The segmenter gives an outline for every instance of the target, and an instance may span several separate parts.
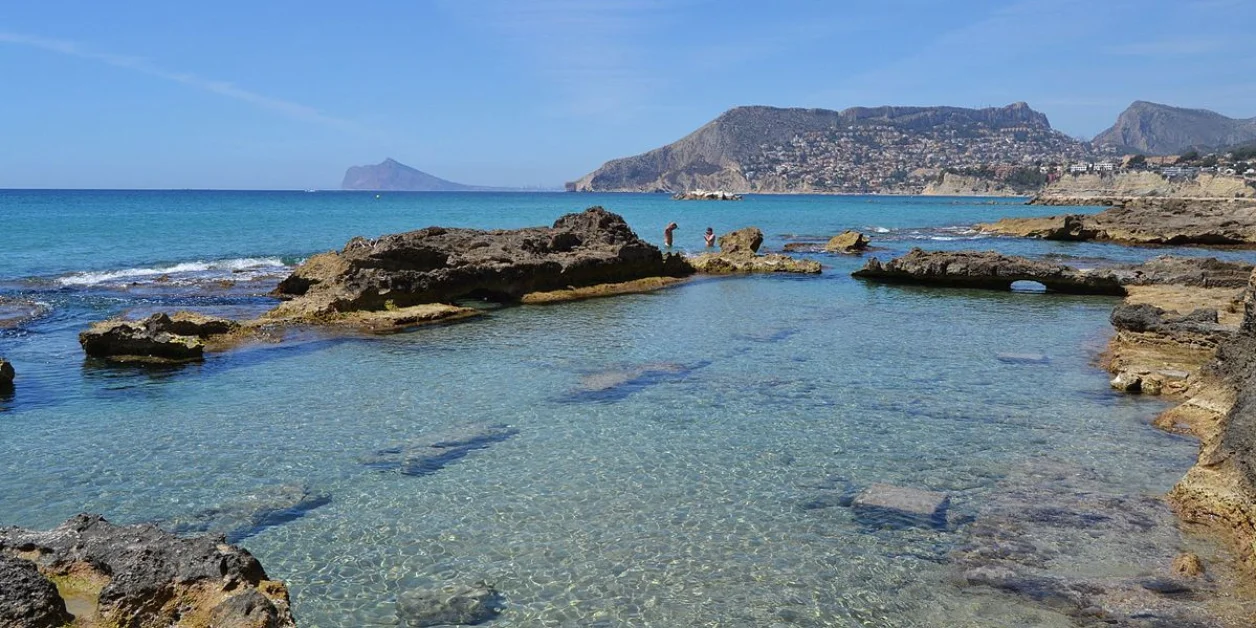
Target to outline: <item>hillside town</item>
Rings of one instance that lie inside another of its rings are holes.
[[[1121,155],[1114,147],[1093,145],[1048,128],[1025,126],[996,128],[940,127],[923,131],[912,131],[884,125],[865,125],[796,135],[788,143],[777,145],[761,144],[758,153],[743,163],[743,171],[753,190],[766,191],[789,189],[823,193],[868,193],[919,194],[946,172],[997,181],[1012,189],[1029,193],[1065,175],[1103,174],[1133,171],[1153,171],[1167,178],[1189,178],[1204,174],[1218,174],[1256,179],[1256,156],[1243,151],[1202,156],[1194,151],[1172,156]]]

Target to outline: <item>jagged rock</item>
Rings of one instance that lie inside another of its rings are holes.
[[[463,458],[472,451],[486,448],[493,443],[501,442],[519,433],[519,429],[503,424],[470,425],[448,433],[426,437],[417,442],[378,450],[364,460],[363,464],[380,471],[395,471],[404,475],[421,476],[435,473],[451,463]]]
[[[697,189],[689,191],[676,193],[671,197],[675,200],[714,200],[731,201],[742,200],[742,195],[720,190],[708,190]]]
[[[1110,382],[1111,387],[1121,392],[1132,393],[1136,393],[1141,392],[1142,383],[1142,379],[1139,375],[1124,371],[1117,374]]]
[[[211,610],[209,627],[218,628],[277,628],[283,625],[283,618],[281,612],[272,601],[255,589],[248,589],[242,593],[229,597]]]
[[[859,519],[878,525],[907,526],[918,526],[942,528],[946,527],[946,510],[949,504],[949,497],[943,493],[878,483],[871,485],[854,498],[851,505]]]
[[[168,360],[189,360],[202,358],[204,351],[204,342],[200,337],[176,334],[171,331],[172,321],[168,315],[159,312],[142,321],[109,320],[97,323],[87,330],[80,333],[79,341],[88,356],[125,359],[130,358],[154,358]]]
[[[423,628],[442,625],[474,625],[492,620],[501,613],[503,602],[501,595],[491,585],[481,582],[474,585],[454,585],[436,589],[417,590],[400,593],[397,600],[397,613],[402,625],[408,628]]]
[[[823,271],[820,263],[813,260],[804,260],[778,254],[755,255],[747,252],[740,252],[731,254],[719,253],[709,253],[690,258],[689,263],[698,273],[716,275],[726,274],[771,273],[779,272],[788,273],[817,274]]]
[[[73,620],[54,584],[39,573],[34,563],[0,552],[0,626],[16,628],[57,628],[70,624]]]
[[[756,227],[749,227],[727,233],[717,238],[721,253],[729,254],[742,253],[757,253],[764,240],[764,236],[761,230]]]
[[[102,623],[127,628],[175,625],[256,626],[258,604],[224,603],[251,590],[264,597],[274,609],[273,619],[261,625],[282,628],[296,626],[290,614],[287,590],[281,582],[269,580],[261,565],[247,550],[226,544],[221,536],[181,538],[150,525],[117,526],[96,515],[79,514],[53,530],[44,532],[0,527],[0,554],[21,552],[30,557],[43,575],[100,581],[96,611]]]
[[[1255,268],[1251,263],[1220,260],[1216,258],[1157,256],[1141,264],[1118,266],[1106,270],[1121,280],[1124,285],[1176,285],[1206,288],[1245,288],[1249,277]]]
[[[12,363],[0,357],[0,390],[9,389],[13,387],[16,373]]]
[[[324,253],[310,258],[279,284],[275,296],[292,300],[273,311],[273,316],[308,317],[363,310],[383,310],[427,303],[448,303],[465,298],[483,298],[504,302],[518,302],[525,294],[624,282],[649,277],[692,274],[688,265],[666,260],[659,249],[638,237],[620,216],[595,206],[583,212],[562,216],[550,227],[489,231],[434,227],[372,239],[354,238],[340,252]]]
[[[1082,271],[1070,267],[989,252],[963,251],[926,251],[916,248],[906,255],[883,263],[875,257],[868,260],[863,268],[852,274],[858,278],[882,282],[927,284],[953,287],[1010,290],[1013,283],[1019,281],[1032,281],[1040,283],[1050,291],[1062,293],[1124,295],[1125,291],[1118,279],[1108,274]]]
[[[1177,315],[1150,304],[1123,304],[1116,307],[1110,315],[1110,322],[1118,330],[1140,333],[1151,333],[1166,337],[1171,341],[1183,344],[1214,347],[1233,334],[1233,330],[1219,323],[1217,310],[1200,308],[1184,315]]]
[[[825,251],[832,252],[849,254],[858,252],[866,249],[870,241],[867,236],[857,231],[849,230],[831,238],[824,247]]]
[[[1231,199],[1166,199],[1120,200],[1115,206],[1093,215],[1075,214],[1036,218],[1013,218],[977,225],[978,229],[991,233],[1054,240],[1093,240],[1143,244],[1178,245],[1256,245],[1256,202]]]

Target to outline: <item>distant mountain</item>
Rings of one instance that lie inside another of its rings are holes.
[[[1119,116],[1114,126],[1094,137],[1094,144],[1113,146],[1129,152],[1137,152],[1155,155],[1177,154],[1189,149],[1209,149],[1239,144],[1256,139],[1256,118],[1244,119],[1233,119],[1209,110],[1180,108],[1137,100]]]
[[[391,158],[387,158],[381,164],[362,166],[354,166],[347,169],[341,188],[345,190],[398,191],[490,191],[495,188],[470,186],[445,180],[400,163]]]
[[[1039,160],[1084,158],[1091,155],[1088,145],[1051,129],[1047,117],[1022,102],[999,108],[973,109],[950,107],[886,107],[833,110],[748,106],[731,109],[682,139],[641,155],[613,160],[587,175],[566,185],[569,191],[676,191],[696,189],[721,189],[739,193],[842,192],[918,192],[939,177],[942,168],[976,168],[998,164],[1024,164]]]

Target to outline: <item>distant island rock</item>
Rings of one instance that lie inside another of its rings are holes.
[[[1137,100],[1121,113],[1114,125],[1094,138],[1094,144],[1112,146],[1119,150],[1156,155],[1172,155],[1191,149],[1211,149],[1222,148],[1256,140],[1256,118],[1234,119],[1209,110],[1182,108]]]
[[[950,107],[859,107],[841,110],[737,106],[676,142],[636,156],[613,160],[565,187],[570,191],[682,192],[697,189],[717,189],[737,193],[919,193],[946,168],[984,167],[994,163],[1025,164],[1086,160],[1094,155],[1091,145],[1052,129],[1046,116],[1021,102],[1002,107],[981,109]]]
[[[345,190],[380,191],[434,191],[447,192],[470,191],[493,191],[499,188],[472,186],[449,181],[400,163],[390,157],[379,164],[349,167],[340,187]]]

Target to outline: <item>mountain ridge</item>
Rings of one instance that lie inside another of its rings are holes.
[[[1097,135],[1093,140],[1095,144],[1106,145],[1132,152],[1160,155],[1177,154],[1190,149],[1216,149],[1256,140],[1256,117],[1245,119],[1231,118],[1210,110],[1185,108],[1139,100],[1134,102],[1119,115],[1114,125]]]

